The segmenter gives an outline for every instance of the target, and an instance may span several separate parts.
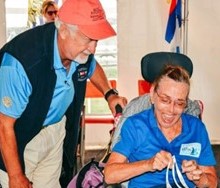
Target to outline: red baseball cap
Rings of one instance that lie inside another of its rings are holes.
[[[65,0],[63,4],[60,8],[58,12],[58,16],[61,21],[68,24],[77,25],[81,32],[87,36],[88,37],[95,40],[99,40],[103,39],[116,35],[115,31],[107,20],[106,17],[104,10],[99,0]]]

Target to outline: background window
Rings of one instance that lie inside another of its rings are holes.
[[[97,60],[101,65],[103,68],[106,74],[108,79],[116,79],[117,81],[117,37],[115,36],[110,38],[99,41],[97,47],[95,56]],[[102,99],[87,99],[85,100],[86,110],[86,114],[111,114],[107,103],[104,98],[100,98]],[[106,13],[106,16],[108,20],[115,30],[117,33],[117,13],[116,0],[110,0],[112,1],[106,0],[100,0]]]

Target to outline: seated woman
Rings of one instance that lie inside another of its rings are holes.
[[[104,171],[105,183],[110,184],[123,182],[129,180],[128,188],[166,187],[166,184],[172,185],[172,187],[204,187],[217,188],[217,176],[214,166],[216,163],[211,146],[207,131],[205,126],[200,119],[183,112],[187,103],[190,88],[190,84],[188,72],[180,66],[167,65],[151,86],[150,95],[152,106],[150,109],[141,112],[127,118],[121,129],[120,138],[112,149],[112,152],[106,165]],[[176,168],[180,168],[179,179],[177,173],[172,171]]]

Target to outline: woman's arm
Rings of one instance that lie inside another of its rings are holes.
[[[161,151],[151,158],[146,160],[143,160],[131,163],[128,162],[126,157],[116,152],[112,152],[108,161],[105,167],[104,172],[105,182],[108,184],[113,184],[122,182],[130,179],[134,177],[142,174],[146,172],[153,172],[157,170],[161,170],[167,167],[169,163],[172,163],[172,157],[170,153],[162,150]]]
[[[196,163],[196,161],[192,160],[189,161],[185,160],[184,160],[182,164],[182,169],[183,173],[186,173],[187,178],[195,183],[195,185],[199,188],[206,188],[204,187],[216,188],[217,186],[217,174],[215,168],[212,166],[201,166]]]

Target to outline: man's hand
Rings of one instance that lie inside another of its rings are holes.
[[[17,175],[9,176],[9,188],[33,188],[32,183],[33,182],[30,182],[26,176],[22,174]]]
[[[118,103],[123,109],[125,107],[127,103],[127,99],[124,97],[123,97],[116,95],[110,95],[108,98],[108,104],[111,111],[114,116],[116,115],[116,110],[115,108]]]

